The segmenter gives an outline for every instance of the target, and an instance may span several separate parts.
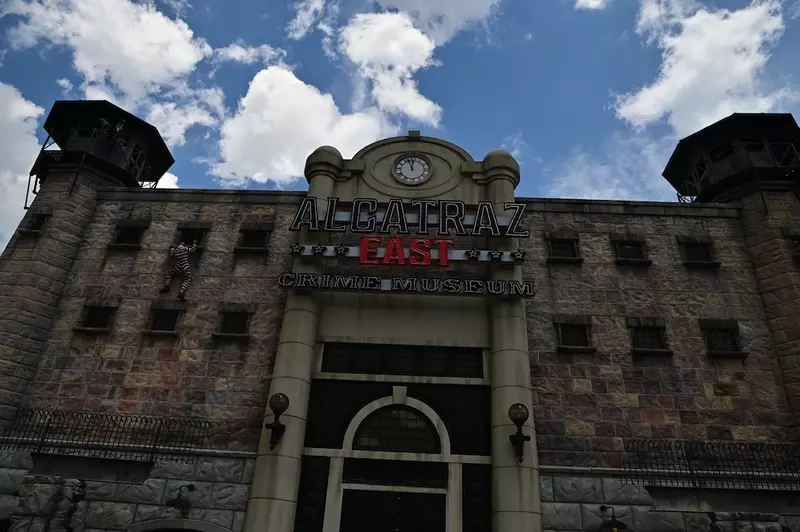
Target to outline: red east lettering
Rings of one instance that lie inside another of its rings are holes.
[[[436,239],[432,242],[439,245],[439,262],[441,266],[449,266],[449,248],[455,245],[455,239],[450,238],[448,239]]]
[[[378,264],[379,262],[377,255],[377,247],[372,247],[372,244],[380,244],[382,238],[378,237],[362,237],[360,248],[360,258],[359,262],[362,264]]]
[[[409,264],[414,265],[430,265],[431,261],[431,244],[429,239],[411,239],[410,244],[410,249]]]
[[[393,260],[399,265],[405,265],[405,260],[404,251],[401,238],[396,237],[392,237],[388,239],[386,251],[383,258],[383,264],[391,264]]]

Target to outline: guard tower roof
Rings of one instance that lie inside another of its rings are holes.
[[[69,140],[69,129],[62,127],[68,125],[76,125],[93,116],[113,122],[124,120],[129,127],[140,132],[138,138],[146,144],[147,159],[154,173],[160,177],[173,165],[175,161],[157,128],[136,116],[105,100],[56,100],[44,124],[43,128],[59,146],[64,146]]]
[[[677,190],[681,190],[683,183],[696,161],[698,154],[713,148],[722,143],[735,138],[779,142],[793,142],[800,147],[800,128],[792,115],[787,113],[735,113],[679,141],[662,174],[665,179]]]

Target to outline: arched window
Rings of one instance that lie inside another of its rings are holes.
[[[442,451],[438,432],[429,419],[416,410],[403,406],[394,405],[379,409],[368,416],[361,424],[356,432],[353,444],[353,448],[357,450],[363,450],[438,454]]]

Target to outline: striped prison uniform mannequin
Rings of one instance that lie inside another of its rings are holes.
[[[170,288],[170,284],[173,276],[179,273],[182,277],[182,281],[178,297],[179,299],[183,299],[192,279],[192,273],[189,258],[190,253],[196,252],[197,248],[197,241],[189,246],[182,242],[176,246],[172,246],[168,249],[173,259],[173,262],[170,267],[165,278],[164,286],[161,292],[168,292]]]

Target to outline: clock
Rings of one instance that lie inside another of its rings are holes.
[[[423,183],[429,179],[432,172],[432,166],[428,158],[419,154],[404,154],[397,158],[393,167],[393,174],[396,180],[405,185],[418,185]]]

